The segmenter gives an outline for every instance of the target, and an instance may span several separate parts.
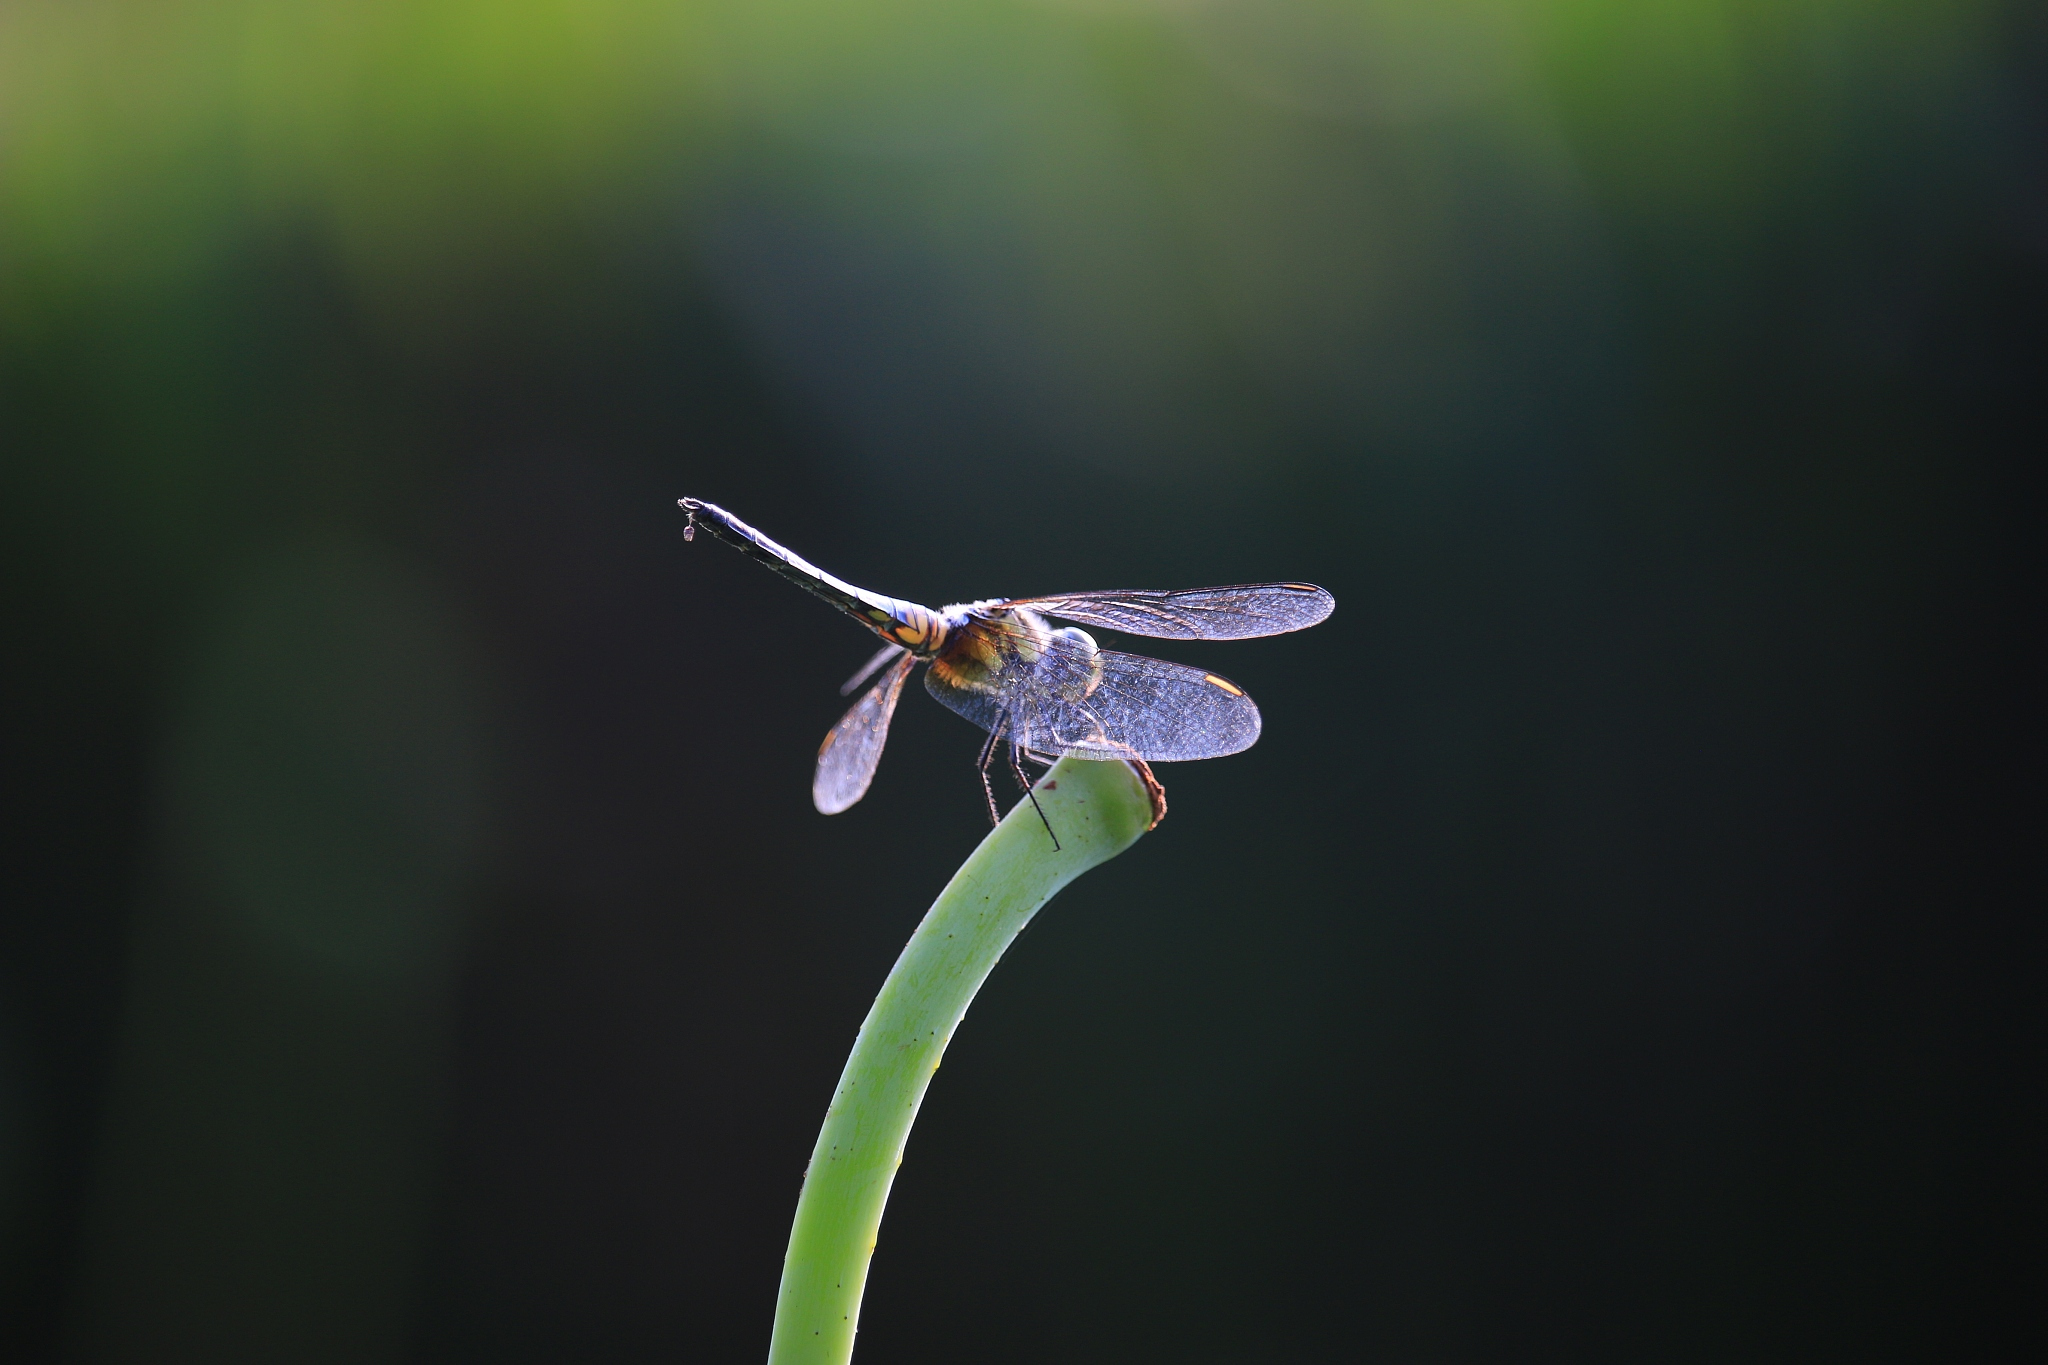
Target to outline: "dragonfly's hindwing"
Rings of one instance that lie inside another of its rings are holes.
[[[1234,754],[1252,746],[1260,735],[1262,722],[1258,707],[1244,691],[1220,675],[1156,659],[1112,651],[1099,651],[1102,679],[1095,692],[1071,709],[1093,729],[1072,752],[1101,757],[1135,757],[1150,762],[1188,761]],[[1072,712],[1058,716],[1058,727],[1065,736],[1076,733]]]
[[[813,786],[814,805],[821,813],[840,813],[862,799],[872,781],[903,686],[916,660],[905,654],[850,708],[824,739],[819,751]]]
[[[1181,761],[1223,756],[1250,747],[1260,735],[1259,709],[1241,689],[1218,675],[1161,660],[1104,650],[1067,638],[1006,629],[1000,621],[978,621],[968,628],[979,648],[969,668],[953,668],[943,656],[926,675],[927,690],[942,703],[984,729],[1036,753],[1102,759]]]

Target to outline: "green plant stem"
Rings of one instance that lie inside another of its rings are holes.
[[[894,965],[862,1026],[835,1093],[805,1176],[786,1256],[769,1357],[770,1365],[846,1365],[852,1353],[862,1296],[883,1209],[919,1106],[952,1033],[999,958],[1040,907],[1072,879],[1126,849],[1151,825],[1154,811],[1144,785],[1125,763],[1061,759],[1037,786],[1036,794],[1063,847],[1057,852],[1030,803],[1020,803],[968,858],[934,903]]]

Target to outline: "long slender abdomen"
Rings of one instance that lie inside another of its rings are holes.
[[[937,615],[921,605],[866,591],[830,575],[717,505],[687,498],[678,502],[691,516],[693,526],[699,525],[749,558],[844,611],[877,634],[921,654],[933,646]]]

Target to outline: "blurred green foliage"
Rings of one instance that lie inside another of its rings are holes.
[[[17,375],[47,373],[71,415],[97,414],[58,454],[28,442],[8,460],[28,535],[57,525],[108,532],[53,549],[79,582],[184,573],[263,504],[244,490],[274,461],[221,430],[257,395],[237,387],[222,282],[267,245],[285,240],[333,261],[361,319],[389,352],[426,365],[505,325],[589,327],[619,252],[662,250],[679,222],[742,293],[728,303],[814,387],[875,387],[845,356],[803,353],[816,297],[785,298],[746,263],[785,247],[935,294],[938,312],[895,363],[939,343],[994,374],[1053,441],[1111,476],[1175,469],[1248,479],[1317,424],[1382,432],[1385,457],[1457,448],[1467,386],[1570,381],[1487,372],[1499,308],[1485,275],[1511,268],[1520,307],[1567,348],[1617,324],[1612,254],[1692,263],[1657,278],[1679,297],[1642,299],[1654,325],[1711,329],[1769,278],[1788,236],[1846,234],[1907,160],[1921,169],[1956,121],[1977,118],[2005,28],[1982,0],[1677,0],[1651,5],[1584,0],[1281,0],[910,0],[713,5],[645,0],[276,1],[28,3],[0,16],[0,335]],[[762,202],[809,224],[795,243],[760,243]],[[1937,238],[1961,198],[1917,205],[1918,231]],[[1842,260],[1843,292],[1862,290],[1882,264]]]

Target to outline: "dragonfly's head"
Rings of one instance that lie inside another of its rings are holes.
[[[1080,701],[1093,692],[1102,680],[1103,669],[1096,640],[1087,632],[1077,627],[1065,627],[1049,632],[1053,650],[1061,657],[1062,665],[1057,674],[1062,678],[1061,691],[1067,695],[1069,700]]]

